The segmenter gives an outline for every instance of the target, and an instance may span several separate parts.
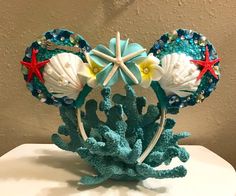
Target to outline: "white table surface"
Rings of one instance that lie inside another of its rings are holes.
[[[86,186],[77,184],[81,176],[92,172],[89,166],[75,154],[58,149],[55,145],[49,144],[26,144],[19,146],[0,157],[0,196],[73,196],[77,195],[82,196],[108,195],[117,196],[141,196],[145,195],[152,196],[152,195],[169,196],[236,196],[236,174],[234,168],[226,161],[211,151],[204,147],[200,146],[184,146],[191,156],[188,162],[184,164],[188,171],[187,176],[183,178],[169,179],[150,179],[140,182],[128,182],[108,181],[98,186]],[[173,167],[181,163],[175,158],[170,166]]]

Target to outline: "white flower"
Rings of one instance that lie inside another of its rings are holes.
[[[88,63],[85,63],[81,66],[79,68],[78,72],[77,72],[79,76],[85,77],[88,85],[93,88],[97,86],[96,75],[104,68],[100,66],[95,63],[89,56],[89,55],[86,56]]]
[[[152,53],[148,55],[148,56],[137,62],[136,63],[138,66],[141,73],[142,79],[141,83],[140,84],[142,87],[147,88],[149,87],[152,81],[159,81],[164,73],[162,67],[159,65],[160,61],[158,58],[154,57]]]

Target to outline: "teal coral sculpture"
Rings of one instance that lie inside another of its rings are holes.
[[[215,49],[209,40],[205,36],[191,30],[179,29],[161,36],[154,44],[149,52],[139,44],[120,39],[120,35],[118,31],[116,37],[111,39],[108,48],[103,45],[99,45],[92,50],[87,41],[81,36],[65,29],[55,29],[47,32],[34,42],[26,49],[24,58],[21,62],[21,69],[28,88],[34,96],[44,103],[57,106],[64,124],[59,127],[57,133],[52,134],[52,142],[60,148],[64,150],[76,153],[97,171],[97,176],[85,176],[81,178],[80,183],[87,185],[99,184],[109,179],[120,180],[143,180],[147,178],[167,178],[184,177],[187,172],[183,165],[178,166],[172,169],[160,170],[157,167],[163,164],[169,165],[174,157],[185,163],[189,159],[189,155],[184,148],[178,145],[179,140],[188,137],[190,133],[184,132],[177,134],[173,132],[175,121],[167,117],[168,114],[178,114],[181,108],[194,105],[201,102],[213,92],[220,77],[219,59]],[[133,85],[145,88],[152,89],[158,101],[156,104],[148,104],[148,99],[143,96],[137,97]],[[98,86],[102,88],[101,93],[102,99],[98,104],[97,99],[87,100],[89,93]],[[123,81],[125,89],[125,95],[116,93],[112,95],[112,86],[116,84],[119,79]],[[70,138],[68,142],[63,140],[64,135]],[[99,113],[105,113],[105,119],[102,119]]]
[[[110,88],[104,88],[101,93],[103,98],[99,105],[99,110],[105,113],[107,120],[104,122],[100,120],[96,113],[98,109],[98,105],[96,101],[92,99],[87,101],[85,105],[85,111],[82,115],[82,120],[85,126],[86,133],[90,137],[84,142],[78,132],[76,112],[74,108],[66,106],[60,108],[60,114],[65,124],[59,127],[58,134],[53,134],[52,139],[53,143],[57,145],[61,149],[69,151],[76,152],[92,166],[97,172],[98,176],[83,176],[80,183],[91,185],[101,183],[109,178],[113,179],[128,180],[142,180],[150,177],[155,178],[162,178],[181,177],[185,176],[187,171],[182,165],[169,170],[157,170],[154,168],[164,163],[169,164],[174,157],[178,157],[183,162],[187,162],[189,155],[184,148],[178,146],[178,141],[189,136],[189,133],[185,132],[174,134],[172,130],[175,124],[174,119],[166,119],[164,130],[158,142],[152,151],[143,163],[139,164],[137,160],[140,156],[142,152],[146,148],[156,131],[159,125],[156,121],[160,118],[160,109],[155,105],[148,105],[147,112],[143,114],[143,109],[146,105],[146,101],[145,97],[137,97],[132,87],[128,85],[125,87],[126,91],[126,95],[114,94],[111,100],[111,92]],[[60,135],[70,136],[70,142],[66,143],[61,139]],[[127,117],[125,121],[124,115]]]

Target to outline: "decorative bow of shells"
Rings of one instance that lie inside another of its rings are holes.
[[[173,120],[165,118],[167,113],[177,114],[180,108],[202,102],[215,88],[220,76],[219,69],[219,60],[213,45],[202,35],[192,31],[181,29],[162,35],[160,39],[156,41],[149,52],[139,44],[120,39],[120,33],[110,40],[109,46],[99,45],[92,49],[83,37],[65,29],[57,29],[47,32],[26,49],[25,56],[21,62],[24,78],[27,82],[27,86],[34,96],[42,102],[60,107],[60,113],[65,124],[58,129],[58,134],[52,135],[52,141],[62,149],[79,153],[81,157],[85,159],[98,170],[98,177],[85,176],[81,181],[85,184],[95,184],[100,183],[110,178],[121,179],[144,179],[148,177],[162,178],[171,177],[180,177],[186,174],[185,168],[180,166],[171,170],[158,171],[153,168],[164,162],[168,164],[175,155],[182,161],[187,161],[188,153],[177,145],[178,140],[187,136],[187,132],[176,136],[171,130],[174,125]],[[132,85],[139,85],[144,88],[151,88],[158,100],[157,105],[149,105],[145,114],[142,109],[146,104],[146,97],[136,97]],[[96,114],[97,104],[96,100],[86,100],[87,95],[99,85],[103,88],[101,93],[103,98],[99,105],[99,110],[105,113],[107,120],[102,122]],[[111,99],[111,88],[120,79],[125,83],[126,95],[115,94]],[[60,134],[69,136],[71,140],[68,144],[62,140]],[[85,104],[85,112],[81,109]],[[124,114],[127,118],[125,121]]]

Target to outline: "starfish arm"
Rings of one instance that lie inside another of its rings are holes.
[[[209,70],[212,75],[217,79],[218,79],[218,77],[215,72],[211,67]]]
[[[118,64],[114,64],[113,68],[112,69],[107,76],[103,83],[103,86],[106,86],[109,82],[119,67],[119,65]]]
[[[120,65],[121,69],[130,77],[135,84],[138,84],[139,83],[137,79],[132,72],[128,69],[126,65],[122,62]]]
[[[191,62],[198,65],[203,66],[207,65],[206,64],[206,62],[205,61],[197,60],[190,60],[190,62]]]
[[[219,62],[221,60],[218,58],[216,59],[215,59],[211,61],[212,65],[213,65]]]
[[[31,68],[32,64],[30,62],[26,62],[22,61],[20,62],[23,66],[24,64],[27,68]]]
[[[44,60],[46,61],[39,62],[37,63],[37,67],[40,68],[42,67],[50,61],[51,60]]]
[[[38,52],[38,50],[34,48],[32,50],[32,54],[36,56],[36,55]]]
[[[197,81],[203,77],[203,76],[207,71],[208,70],[207,67],[204,67],[203,70],[202,70],[197,78]]]
[[[33,72],[30,70],[29,70],[27,78],[27,82],[30,82],[31,81],[33,76]]]
[[[116,59],[99,51],[94,49],[91,51],[96,55],[111,62],[115,63],[116,61]]]
[[[37,65],[37,60],[36,55],[38,51],[34,49],[33,48],[31,59],[31,63],[35,65],[36,63]]]
[[[208,46],[206,46],[205,57],[205,61],[209,62],[209,53]]]
[[[116,58],[119,58],[117,59],[121,58],[121,53],[120,40],[120,34],[121,33],[117,32],[116,41]]]
[[[123,57],[122,58],[123,62],[125,62],[133,58],[146,51],[146,49],[142,49],[140,50],[139,50],[135,52],[129,54]]]
[[[36,69],[35,74],[42,83],[44,82],[44,80],[42,76],[42,75],[38,69]]]

